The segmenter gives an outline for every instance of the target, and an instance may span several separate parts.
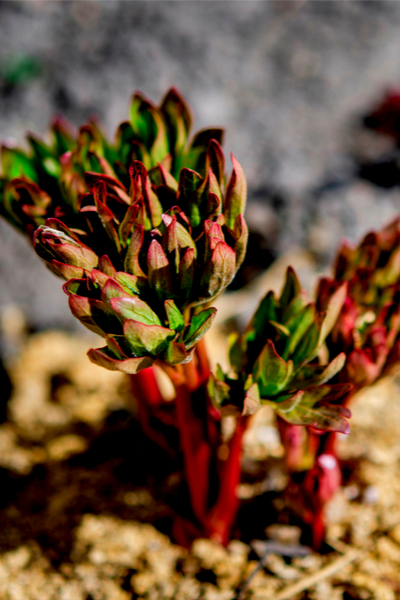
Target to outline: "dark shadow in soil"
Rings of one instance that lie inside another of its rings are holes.
[[[102,431],[95,436],[86,425],[79,424],[62,433],[86,433],[90,446],[86,452],[61,462],[50,462],[35,467],[29,475],[23,477],[5,469],[0,469],[0,552],[9,551],[31,540],[36,540],[54,567],[68,560],[74,541],[74,531],[85,513],[112,515],[122,519],[152,523],[159,529],[168,529],[171,511],[160,499],[165,493],[165,481],[176,466],[166,452],[144,438],[138,424],[127,411],[120,410],[110,414],[104,424]],[[155,492],[156,501],[149,499],[145,503],[132,505],[124,499],[127,492],[145,488]],[[152,479],[147,475],[152,472]]]

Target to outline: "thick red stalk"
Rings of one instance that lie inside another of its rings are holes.
[[[165,416],[162,411],[164,400],[158,386],[153,367],[149,367],[140,371],[137,374],[130,376],[132,392],[137,402],[138,419],[144,432],[148,438],[155,442],[161,447],[171,453],[170,446],[165,436],[150,423],[150,419],[155,418],[165,422]]]
[[[239,506],[239,498],[237,494],[237,489],[240,483],[241,471],[242,441],[248,422],[248,417],[239,417],[235,431],[229,443],[229,453],[228,458],[224,461],[220,461],[220,467],[219,471],[220,479],[220,487],[217,501],[210,511],[208,517],[210,530],[212,531],[211,537],[222,544],[226,545],[229,540],[229,535],[237,514]]]

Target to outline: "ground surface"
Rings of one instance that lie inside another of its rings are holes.
[[[171,510],[163,500],[166,491],[176,486],[176,476],[161,455],[153,455],[160,467],[154,481],[147,478],[144,466],[156,449],[145,444],[129,408],[129,393],[124,376],[92,366],[84,355],[92,340],[54,331],[27,336],[16,326],[7,336],[14,392],[8,407],[9,418],[0,427],[0,598],[7,600],[124,600],[139,598],[158,600],[308,599],[317,600],[393,600],[400,599],[400,407],[398,401],[400,381],[386,381],[359,398],[353,409],[352,434],[341,441],[341,456],[345,466],[345,485],[329,506],[327,543],[323,554],[311,553],[301,557],[282,558],[288,543],[298,551],[301,531],[293,525],[282,492],[286,483],[280,443],[269,410],[259,411],[245,440],[242,483],[239,490],[243,504],[230,546],[224,549],[207,540],[198,540],[189,552],[173,544],[168,536]],[[281,261],[257,286],[279,286],[285,261]],[[218,327],[209,344],[215,360],[223,355],[225,337]],[[297,258],[297,266],[311,279],[313,264],[305,255]],[[219,308],[228,316],[232,299]],[[260,557],[265,551],[267,541],[271,550],[260,565]],[[242,291],[234,303],[238,308],[245,295]]]

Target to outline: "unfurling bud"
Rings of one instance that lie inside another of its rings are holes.
[[[290,267],[287,272],[285,284],[279,299],[271,291],[264,297],[242,336],[236,337],[231,346],[230,357],[234,374],[226,375],[221,371],[211,384],[210,394],[220,410],[229,414],[251,414],[262,404],[269,404],[283,420],[294,425],[306,425],[318,429],[349,433],[347,418],[351,415],[347,409],[337,404],[337,400],[350,391],[351,385],[339,383],[328,383],[343,367],[346,357],[342,352],[328,364],[321,364],[315,360],[325,340],[344,301],[344,294],[342,290],[331,299],[325,313],[319,313],[313,303],[309,303],[294,271]],[[237,397],[242,399],[238,405]]]
[[[336,317],[334,325],[326,341],[328,351],[332,356],[340,349],[348,355],[345,365],[339,376],[339,381],[353,383],[353,393],[365,386],[369,385],[398,368],[400,340],[400,233],[399,220],[397,219],[380,231],[368,233],[357,247],[347,243],[343,244],[335,261],[334,278],[321,280],[317,293],[317,304],[323,311],[332,300],[346,281],[347,287],[346,300]]]
[[[49,220],[54,227],[42,226],[37,229],[34,236],[34,244],[36,252],[46,261],[51,269],[57,274],[68,280],[74,277],[82,277],[86,272],[90,272],[98,263],[98,257],[89,247],[82,243],[75,234],[60,222],[55,219]]]
[[[112,369],[136,370],[157,359],[174,364],[190,360],[195,345],[208,329],[215,314],[215,309],[201,307],[211,302],[229,285],[243,260],[248,234],[243,216],[246,200],[246,182],[240,165],[232,155],[233,172],[226,186],[224,154],[221,147],[222,129],[204,129],[190,139],[191,116],[184,100],[173,88],[158,108],[139,93],[133,97],[130,120],[119,125],[114,145],[108,142],[96,122],[92,120],[75,134],[72,128],[59,120],[53,123],[51,133],[52,145],[47,145],[34,135],[29,137],[31,154],[4,146],[2,151],[3,175],[0,179],[0,212],[16,226],[33,238],[35,250],[52,271],[68,281],[64,288],[69,297],[71,310],[87,327],[105,337],[107,346],[90,354],[92,359]]]

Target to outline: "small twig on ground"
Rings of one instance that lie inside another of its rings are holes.
[[[350,548],[344,555],[340,556],[332,562],[318,571],[288,586],[282,590],[276,595],[264,599],[266,600],[289,600],[297,594],[311,587],[317,583],[330,576],[348,564],[363,557],[366,553],[355,548]],[[256,568],[247,578],[237,594],[232,600],[243,600],[244,594],[251,581],[256,574],[261,569],[268,554],[272,552],[271,548],[268,544]]]
[[[264,600],[289,600],[297,594],[307,589],[326,578],[330,576],[354,560],[358,560],[365,555],[365,552],[353,548],[344,555],[339,557],[331,563],[318,571],[308,576],[297,582],[286,587],[273,597],[267,598]]]
[[[311,553],[311,549],[305,546],[297,545],[287,545],[272,541],[260,542],[262,541],[254,541],[251,545],[255,551],[260,557],[259,563],[252,573],[248,576],[233,600],[242,600],[243,595],[251,581],[256,574],[263,566],[266,558],[268,554],[276,554],[289,557],[300,556],[305,556]]]

